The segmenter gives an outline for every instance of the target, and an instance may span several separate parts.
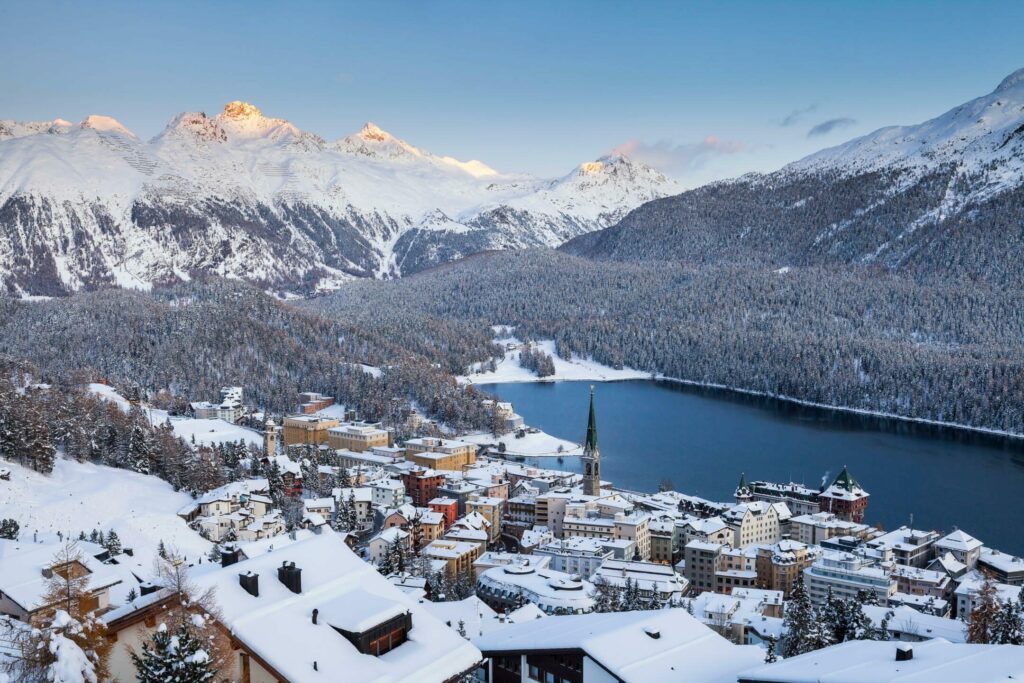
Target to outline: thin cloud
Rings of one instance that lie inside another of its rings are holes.
[[[811,104],[806,107],[795,109],[782,119],[779,124],[782,127],[790,127],[798,123],[803,119],[805,114],[811,113],[817,109],[817,104]]]
[[[838,118],[827,120],[812,127],[808,132],[807,137],[813,137],[825,135],[835,130],[856,124],[856,120],[847,116]]]
[[[623,155],[664,171],[694,170],[704,166],[711,158],[736,154],[746,150],[746,146],[740,142],[722,139],[710,134],[700,142],[677,144],[667,140],[650,143],[646,143],[636,139],[630,140],[614,148],[611,153]]]

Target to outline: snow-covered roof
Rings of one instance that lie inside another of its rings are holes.
[[[0,591],[27,611],[31,612],[45,606],[43,601],[49,579],[42,572],[54,566],[58,553],[62,552],[64,546],[62,542],[33,543],[28,540],[14,540],[0,539]],[[122,582],[124,578],[118,570],[118,565],[104,564],[94,557],[106,551],[102,548],[92,543],[77,541],[78,561],[90,572],[85,591],[97,591]]]
[[[918,643],[903,643],[880,641],[851,641],[745,671],[739,675],[739,682],[808,683],[995,683],[1024,677],[1024,648],[1010,645],[984,645],[952,643],[940,638]],[[912,658],[898,662],[896,654],[899,648],[912,649]]]
[[[331,680],[415,682],[446,680],[472,667],[481,658],[477,649],[437,621],[428,611],[385,579],[372,567],[358,558],[337,534],[325,529],[322,533],[265,554],[194,578],[200,589],[214,588],[225,625],[236,639],[290,681]],[[409,640],[382,656],[363,655],[330,625],[326,615],[339,611],[337,618],[350,625],[363,626],[366,620],[407,609],[413,617]],[[286,561],[301,569],[302,592],[296,595],[277,579],[277,570]],[[239,584],[239,575],[248,572],[259,574],[259,597],[250,596]],[[314,626],[312,609],[327,610]],[[358,605],[353,617],[344,615],[347,604]],[[314,673],[312,662],[316,661],[319,674]]]
[[[943,638],[953,643],[966,641],[966,625],[963,621],[924,613],[919,610],[907,606],[889,607],[873,605],[864,605],[863,609],[876,628],[880,626],[888,614],[888,626],[891,631],[899,633],[909,633],[924,639]]]
[[[734,645],[680,609],[666,610],[621,612],[549,617],[545,619],[516,624],[478,638],[473,641],[485,654],[580,650],[613,676],[628,683],[648,683],[656,681],[671,681],[675,683],[736,683],[737,673],[762,661],[764,652],[758,647]]]
[[[955,530],[935,542],[935,547],[954,551],[968,552],[980,549],[983,545],[981,541],[960,530]]]

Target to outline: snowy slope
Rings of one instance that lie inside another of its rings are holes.
[[[810,173],[832,170],[851,175],[886,169],[904,169],[921,172],[943,164],[954,164],[961,175],[984,174],[984,191],[991,192],[1019,184],[1024,177],[1024,69],[1020,69],[1006,77],[993,92],[965,103],[937,117],[917,125],[887,127],[833,148],[826,149],[788,166],[785,170],[797,173]]]
[[[772,173],[748,175],[646,203],[610,228],[574,237],[561,248],[567,252],[588,257],[627,260],[679,260],[695,264],[742,264],[775,269],[814,265],[865,265],[925,277],[982,279],[1017,288],[1024,277],[1024,252],[1021,248],[1021,218],[1024,214],[1024,72],[1023,68],[1009,75],[992,91],[920,124],[888,127],[812,155]]]
[[[256,106],[236,100],[215,116],[195,112],[179,114],[152,141],[142,141],[114,118],[93,115],[76,125],[60,120],[26,123],[0,120],[0,282],[15,293],[47,295],[110,283],[139,287],[209,272],[294,291],[357,276],[397,275],[439,262],[438,249],[457,255],[489,248],[560,244],[563,240],[609,225],[642,202],[679,191],[675,183],[654,170],[618,156],[586,164],[564,178],[550,180],[500,173],[477,160],[463,161],[423,151],[371,124],[341,140],[329,142],[282,119],[265,116]],[[504,211],[516,215],[513,222],[497,219]]]
[[[160,539],[193,560],[207,552],[211,544],[187,526],[175,513],[193,500],[187,493],[174,491],[169,484],[156,477],[104,466],[58,458],[51,475],[43,475],[9,461],[2,464],[11,471],[10,481],[0,481],[0,518],[14,518],[20,524],[23,537],[30,537],[33,532],[44,534],[90,532],[93,528],[116,531],[125,547],[132,547],[140,561],[149,562],[155,555]]]

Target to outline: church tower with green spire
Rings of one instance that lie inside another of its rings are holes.
[[[584,495],[600,496],[600,454],[598,444],[596,420],[594,402],[594,386],[591,387],[589,415],[583,455],[581,459],[583,464],[583,491]]]

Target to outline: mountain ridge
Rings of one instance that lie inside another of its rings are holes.
[[[373,125],[333,142],[264,113],[251,103],[232,101],[219,113],[185,112],[173,117],[162,131],[146,142],[110,116],[90,116],[77,125],[61,120],[30,123],[0,121],[0,289],[19,295],[54,295],[112,285],[143,288],[204,273],[245,279],[262,286],[298,293],[330,289],[349,277],[394,277],[484,249],[555,245],[584,232],[609,226],[644,201],[679,191],[675,181],[630,159],[608,157],[554,179],[501,173],[477,160],[464,161],[424,151]]]
[[[561,247],[565,252],[600,259],[635,260],[676,259],[697,265],[713,263],[748,263],[776,268],[807,266],[876,266],[921,277],[972,277],[1018,286],[1024,274],[1024,68],[1006,77],[995,90],[917,125],[887,127],[815,153],[771,173],[753,174],[718,182],[640,206],[610,228],[578,236]]]

